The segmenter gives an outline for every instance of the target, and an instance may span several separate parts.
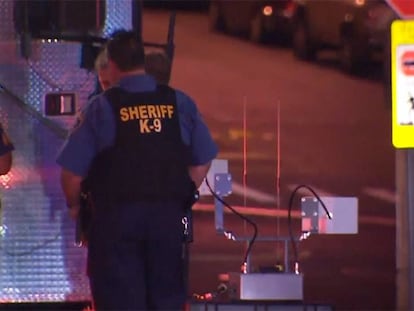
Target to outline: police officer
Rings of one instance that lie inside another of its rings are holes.
[[[12,163],[12,152],[14,149],[14,147],[8,136],[4,130],[2,124],[0,124],[0,175],[3,175],[8,173],[11,167]]]
[[[88,234],[88,271],[94,304],[96,310],[179,310],[183,308],[186,298],[186,286],[183,276],[186,270],[182,256],[183,246],[183,230],[182,217],[194,195],[195,188],[199,187],[218,151],[206,125],[203,121],[193,100],[181,91],[157,84],[154,78],[144,72],[144,51],[142,43],[132,31],[120,31],[109,39],[106,46],[111,83],[112,87],[92,99],[83,111],[79,122],[72,130],[56,160],[61,167],[61,182],[71,216],[76,218],[79,211],[79,197],[82,180],[86,177],[92,194],[93,210],[91,225]]]

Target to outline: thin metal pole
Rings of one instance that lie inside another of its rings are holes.
[[[413,310],[414,306],[413,297],[414,293],[414,273],[413,269],[414,241],[414,175],[414,154],[412,149],[396,149],[396,189],[397,193],[396,212],[396,280],[397,287],[396,310]]]
[[[245,208],[247,204],[247,148],[247,100],[246,96],[244,96],[243,101],[243,202]],[[245,273],[249,273],[250,271],[250,254],[249,254],[242,268],[242,272]],[[244,221],[244,233],[246,234],[247,227],[246,221]],[[247,240],[246,245],[246,250],[247,250],[249,246],[249,242]]]
[[[408,246],[409,244],[408,253],[408,276],[409,274],[408,286],[409,290],[408,291],[409,295],[408,299],[409,305],[409,310],[414,310],[414,271],[413,267],[414,263],[414,188],[414,149],[408,149],[407,152],[408,153],[407,160],[408,174],[407,178],[408,182],[407,192],[408,196],[408,208],[407,212],[408,220]]]

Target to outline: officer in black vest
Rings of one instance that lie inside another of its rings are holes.
[[[88,233],[88,272],[94,304],[96,310],[179,310],[183,308],[187,294],[184,276],[186,269],[183,254],[183,241],[187,227],[182,221],[194,202],[196,190],[206,175],[212,160],[216,157],[218,150],[193,100],[184,93],[164,85],[158,85],[153,77],[144,73],[144,52],[142,44],[131,31],[121,31],[108,40],[106,47],[111,88],[92,99],[81,113],[77,124],[71,132],[56,161],[62,166],[61,180],[69,211],[75,219],[78,215],[81,182],[86,178],[93,205],[92,218]]]

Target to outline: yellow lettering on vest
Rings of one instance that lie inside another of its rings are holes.
[[[165,105],[160,105],[161,114],[161,118],[164,119],[166,117],[167,111],[167,106]]]
[[[149,120],[147,119],[140,119],[139,122],[140,132],[143,133],[150,133],[150,129],[148,123]]]
[[[138,119],[140,118],[139,115],[138,107],[136,106],[132,106],[134,107],[128,107],[129,115],[130,115],[130,119]]]
[[[157,118],[156,109],[155,111],[155,106],[153,105],[149,105],[147,106],[148,112],[148,118]]]
[[[147,105],[141,105],[140,107],[139,105],[139,110],[140,118],[145,119],[149,118],[148,117]]]
[[[155,132],[161,132],[162,130],[162,124],[161,119],[155,118],[153,121],[153,127]]]
[[[127,108],[121,108],[120,111],[120,116],[121,120],[125,122],[129,120],[129,114]]]
[[[168,114],[168,118],[170,118],[171,120],[174,110],[172,105],[167,105]]]
[[[155,117],[160,118],[161,118],[161,114],[160,107],[161,106],[157,105],[154,107],[156,108],[156,112],[157,116]]]

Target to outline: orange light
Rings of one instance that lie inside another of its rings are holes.
[[[364,6],[365,4],[365,0],[355,0],[356,7],[357,6]]]
[[[5,189],[9,189],[10,188],[10,184],[12,180],[13,175],[10,171],[8,174],[2,175],[0,177],[0,183]]]
[[[268,5],[264,7],[263,6],[263,11],[262,9],[263,15],[268,16],[272,15],[273,14],[273,10],[272,6]]]

